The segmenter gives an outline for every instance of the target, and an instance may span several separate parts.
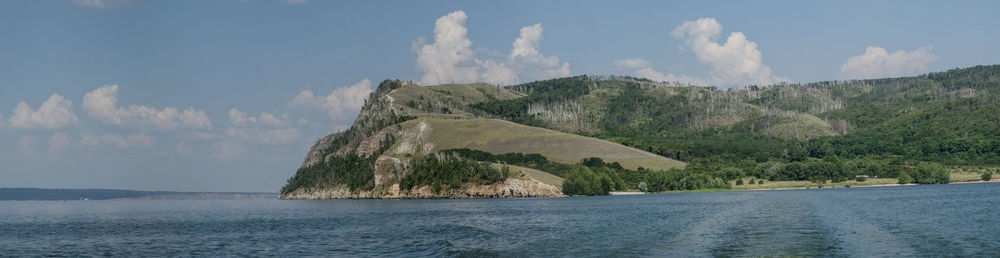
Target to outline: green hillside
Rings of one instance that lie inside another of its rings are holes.
[[[433,185],[434,192],[463,190],[465,184],[502,184],[506,177],[531,179],[541,183],[562,187],[563,178],[592,168],[609,179],[601,186],[603,191],[635,189],[641,179],[639,170],[663,170],[684,168],[685,163],[669,158],[601,139],[541,128],[480,116],[471,106],[477,103],[520,99],[530,95],[486,84],[451,84],[431,86],[422,86],[399,80],[387,80],[369,97],[352,127],[347,130],[322,138],[312,148],[302,166],[281,191],[283,196],[294,194],[300,197],[314,190],[325,190],[344,188],[360,196],[386,196],[393,192],[392,187],[398,184],[402,193]],[[503,160],[512,172],[496,171],[491,169],[499,161],[486,157],[481,160],[465,157],[451,158],[456,153],[445,155],[440,152],[456,149],[482,151],[496,155],[530,155],[532,160]],[[601,161],[591,162],[589,167],[581,164],[586,158]]]
[[[858,173],[854,163],[873,161],[885,165],[876,172],[884,176],[892,176],[915,169],[922,161],[951,165],[990,166],[1000,163],[1000,123],[998,99],[1000,95],[1000,65],[956,69],[913,77],[775,85],[767,87],[753,86],[719,91],[711,87],[677,87],[636,78],[579,76],[541,81],[507,87],[527,95],[521,98],[488,101],[470,105],[481,116],[496,117],[519,123],[606,139],[690,163],[689,169],[720,176],[723,169],[732,167],[747,175],[778,179],[783,167],[792,163],[819,162],[831,156],[840,162],[837,172],[818,177],[848,178]],[[760,171],[765,166],[771,166],[770,171]]]
[[[351,129],[321,139],[309,154],[301,169],[282,193],[298,188],[345,184],[355,191],[380,187],[399,180],[452,187],[466,180],[458,170],[464,165],[489,174],[469,178],[470,182],[500,183],[508,172],[497,172],[486,168],[501,163],[538,170],[548,183],[561,182],[566,194],[599,194],[614,190],[662,191],[730,187],[747,177],[777,181],[791,180],[838,183],[858,177],[901,178],[900,182],[943,183],[950,181],[946,166],[989,167],[1000,164],[1000,64],[957,69],[911,77],[756,86],[722,90],[711,87],[679,86],[631,77],[575,76],[501,87],[481,83],[422,86],[396,80],[384,81],[368,100]],[[455,172],[424,171],[415,180],[403,167],[414,159],[420,167],[455,168]],[[395,160],[396,171],[379,171],[378,161]],[[437,160],[427,159],[426,155],[437,155]]]
[[[597,157],[607,162],[618,162],[626,169],[635,170],[640,167],[661,170],[684,167],[684,163],[664,157],[604,140],[522,125],[507,121],[492,119],[430,119],[420,118],[401,123],[401,128],[412,128],[412,130],[421,130],[426,136],[425,141],[434,145],[431,151],[465,148],[489,152],[494,154],[513,153],[538,153],[552,161],[568,164],[575,164],[586,158]],[[396,144],[412,144],[405,138],[401,138]]]

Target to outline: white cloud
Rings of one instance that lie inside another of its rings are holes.
[[[421,80],[425,84],[436,84],[452,82],[470,82],[479,80],[479,62],[471,48],[472,41],[468,39],[464,24],[467,17],[464,11],[458,10],[439,18],[435,21],[434,34],[434,43],[425,45],[419,48],[417,63],[418,67],[424,73]]]
[[[771,69],[762,63],[762,55],[755,42],[747,40],[746,36],[740,32],[732,32],[722,45],[716,42],[721,34],[722,26],[713,18],[702,18],[695,21],[687,21],[678,26],[672,33],[673,36],[684,40],[684,44],[694,52],[697,59],[702,63],[710,66],[709,76],[712,83],[722,86],[747,85],[753,84],[760,85],[767,85],[780,82],[787,82],[791,80],[786,77],[772,75]]]
[[[238,126],[244,126],[248,124],[257,122],[255,117],[248,117],[246,112],[242,112],[235,108],[232,108],[228,113],[230,124]]]
[[[237,126],[245,126],[253,124],[262,124],[264,125],[278,127],[286,125],[288,123],[288,119],[287,115],[283,115],[282,118],[269,113],[263,112],[257,117],[249,116],[248,117],[246,112],[243,112],[233,107],[228,113],[229,119],[231,124]]]
[[[528,80],[534,80],[570,76],[569,62],[560,63],[559,58],[554,56],[545,56],[538,51],[542,35],[543,29],[541,23],[533,24],[535,25],[522,27],[520,31],[520,36],[512,44],[512,49],[507,61],[515,70],[519,71],[519,77],[523,77]]]
[[[26,136],[22,137],[18,144],[18,151],[23,154],[35,154],[37,151],[35,145],[35,138],[31,136]]]
[[[149,148],[155,145],[156,141],[155,137],[146,135],[141,133],[139,134],[125,135],[110,133],[106,133],[98,136],[86,134],[82,135],[81,144],[87,146],[93,147],[108,146],[113,146],[121,149],[132,148]]]
[[[638,69],[647,68],[651,66],[650,62],[644,59],[640,58],[628,58],[626,59],[613,60],[613,64],[615,67],[627,69]]]
[[[180,128],[212,130],[212,123],[203,110],[196,110],[192,108],[179,112],[176,108],[168,107],[161,109],[137,105],[122,107],[117,107],[117,95],[118,85],[106,85],[85,94],[83,101],[83,107],[89,115],[107,124],[122,126],[137,126],[141,128],[148,128],[169,131],[176,130]]]
[[[350,86],[338,88],[334,90],[327,96],[317,96],[312,92],[308,90],[303,90],[291,101],[290,105],[310,108],[325,112],[334,120],[342,118],[346,115],[358,111],[371,91],[371,83],[367,78]]]
[[[865,53],[861,55],[848,58],[846,62],[841,67],[840,72],[843,77],[849,79],[864,79],[875,78],[894,77],[919,74],[927,71],[929,64],[936,61],[938,57],[932,53],[933,46],[928,45],[909,52],[900,50],[889,54],[884,48],[872,46],[867,47]]]
[[[8,122],[12,127],[25,129],[38,128],[54,129],[76,124],[78,119],[71,109],[72,102],[57,94],[53,94],[44,102],[40,106],[37,111],[33,109],[25,102],[21,102],[14,108],[14,115],[10,117]]]
[[[62,152],[65,148],[71,144],[69,137],[64,133],[56,133],[49,137],[48,145],[48,149],[50,154],[57,154]]]
[[[258,121],[263,124],[271,126],[282,126],[286,124],[287,122],[287,116],[283,117],[285,118],[280,118],[272,114],[264,112],[262,112],[258,117]]]
[[[422,72],[421,83],[429,85],[449,83],[487,82],[497,84],[512,84],[524,80],[535,80],[566,76],[570,74],[569,64],[565,62],[561,63],[556,56],[545,56],[538,50],[542,36],[542,24],[522,27],[519,36],[512,44],[512,49],[506,60],[481,60],[472,49],[472,41],[468,38],[465,23],[467,16],[464,11],[458,10],[441,17],[435,21],[434,42],[426,45],[421,38],[414,45],[414,50],[417,54],[417,68]],[[491,52],[489,49],[481,52]]]
[[[212,125],[210,120],[207,116],[203,110],[196,110],[192,108],[189,108],[179,115],[180,122],[183,127],[199,129],[211,129]]]
[[[106,8],[125,8],[134,6],[138,2],[135,0],[72,0],[73,5],[88,7],[105,9]]]
[[[672,73],[664,74],[655,70],[651,66],[651,62],[641,58],[628,58],[611,61],[614,67],[621,69],[629,69],[634,70],[632,75],[660,82],[668,82],[680,84],[703,86],[707,85],[706,81],[699,78],[682,75],[676,75]]]

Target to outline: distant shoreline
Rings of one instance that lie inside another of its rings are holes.
[[[0,188],[0,201],[75,201],[98,200],[227,200],[250,199],[278,199],[278,193],[254,192],[184,192],[162,191],[146,191],[111,189],[58,189],[36,188]],[[882,184],[849,186],[801,187],[767,188],[744,188],[684,190],[668,191],[652,193],[628,191],[617,191],[609,192],[608,196],[618,196],[669,193],[713,192],[726,191],[766,191],[799,190],[831,188],[859,188],[905,186],[920,185],[919,184]],[[987,181],[979,180],[971,180],[951,182],[951,184],[1000,183],[1000,178]],[[38,192],[46,192],[39,197]]]
[[[89,200],[202,200],[225,199],[273,199],[277,198],[278,193],[254,192],[188,192],[166,191],[149,191],[114,189],[63,189],[41,188],[0,188],[0,201],[74,201],[78,200],[82,201]]]
[[[669,191],[648,193],[644,192],[621,191],[613,192],[609,192],[608,196],[638,195],[643,194],[659,194],[682,193],[705,192],[725,192],[748,191],[771,191],[794,190],[826,189],[835,188],[859,188],[882,187],[905,186],[913,186],[921,184],[909,183],[907,184],[878,184],[868,185],[846,186],[802,187],[767,188],[740,188],[718,189],[707,189],[685,190],[673,190]],[[964,184],[987,183],[1000,183],[1000,177],[989,181],[977,180],[958,181],[949,183],[947,184]]]
[[[885,184],[863,185],[852,186],[842,187],[831,186],[817,187],[801,187],[783,188],[761,189],[731,189],[737,191],[750,191],[783,190],[799,190],[812,189],[835,188],[856,188],[879,187],[908,186],[920,185],[921,184],[909,183],[907,184]],[[1000,183],[1000,179],[993,179],[989,181],[977,180],[951,182],[947,184],[960,184],[983,183]]]

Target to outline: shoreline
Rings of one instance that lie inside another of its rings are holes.
[[[796,190],[809,190],[816,189],[839,188],[859,188],[882,187],[909,186],[921,185],[914,183],[909,183],[907,184],[885,184],[863,185],[844,187],[837,187],[833,186],[818,188],[820,187],[795,187],[773,188],[744,188],[740,189],[736,188],[722,189],[706,189],[684,190],[676,190],[652,193],[638,192],[609,192],[609,196],[633,195],[646,194],[660,194],[681,193],[704,192],[742,191],[773,191]],[[964,184],[987,183],[1000,183],[1000,178],[995,178],[988,181],[978,180],[972,180],[951,182],[947,184]]]

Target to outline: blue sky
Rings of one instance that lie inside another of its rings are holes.
[[[156,190],[229,191],[276,191],[294,171],[315,139],[350,125],[364,96],[383,79],[398,78],[424,83],[483,81],[506,84],[577,74],[631,75],[681,83],[726,86],[910,75],[975,65],[1000,63],[1000,53],[996,47],[1000,33],[1000,4],[995,1],[419,1],[243,1],[71,0],[67,1],[0,1],[0,122],[0,187],[96,187]]]

